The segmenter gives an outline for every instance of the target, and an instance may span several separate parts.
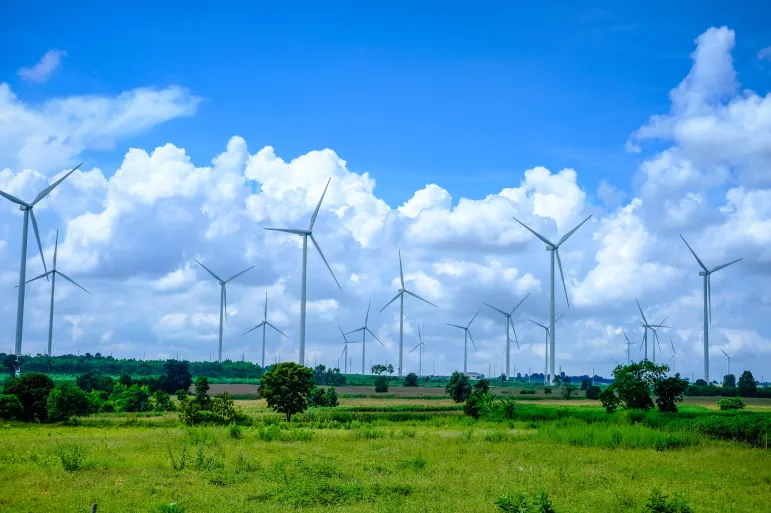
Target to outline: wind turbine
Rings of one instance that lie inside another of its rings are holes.
[[[727,374],[730,374],[730,360],[735,354],[736,353],[729,355],[721,348],[720,347],[721,353],[722,351],[727,360]]]
[[[41,278],[51,276],[51,295],[50,306],[49,323],[48,346],[48,356],[51,357],[52,345],[52,334],[53,320],[54,304],[55,282],[56,276],[57,274],[81,289],[90,294],[91,293],[75,282],[62,272],[56,269],[58,246],[58,229],[56,233],[56,238],[52,269],[26,282],[26,283],[30,283]]]
[[[331,176],[327,183],[317,206],[310,220],[309,228],[305,230],[301,229],[269,228],[263,228],[266,230],[282,232],[303,236],[302,280],[301,291],[300,318],[299,364],[305,365],[305,337],[306,315],[306,286],[307,264],[308,237],[316,248],[339,288],[342,289],[326,259],[319,245],[312,234],[313,228],[327,189],[331,180]]]
[[[699,272],[699,276],[703,276],[704,316],[704,335],[703,339],[704,349],[704,371],[705,381],[709,384],[709,352],[708,348],[709,330],[708,326],[711,322],[711,274],[743,259],[742,258],[717,266],[710,270],[705,265],[690,246],[681,234],[681,237],[703,270]]]
[[[4,197],[10,201],[19,205],[19,209],[24,212],[22,231],[22,239],[20,269],[19,275],[16,334],[15,343],[15,356],[21,356],[25,291],[28,229],[29,221],[31,219],[45,272],[48,272],[43,255],[42,246],[40,239],[38,226],[33,210],[34,206],[44,198],[64,180],[83,164],[78,165],[52,184],[39,193],[31,203],[28,203],[0,190],[0,196]]]
[[[635,297],[635,300],[644,322],[639,322],[644,328],[644,336],[640,346],[644,345],[645,359],[646,361],[648,358],[648,339],[647,335],[649,329],[654,332],[654,337],[658,337],[655,329],[660,327],[669,328],[669,326],[665,326],[662,324],[649,324],[643,312],[638,300]],[[653,363],[655,363],[655,345],[653,349],[654,353],[654,358]],[[662,323],[666,321],[667,316]],[[654,338],[654,344],[656,339]]]
[[[550,350],[549,352],[550,338],[550,328],[542,324],[536,322],[532,320],[529,321],[545,329],[545,363],[544,380],[544,384],[547,384],[547,374],[549,384],[553,383],[552,382],[552,377],[549,373],[549,358]],[[561,318],[564,314],[562,314],[554,321],[554,325]],[[552,362],[552,369],[553,367],[553,360]]]
[[[492,305],[482,302],[487,306],[500,313],[505,316],[506,320],[506,371],[507,378],[510,377],[510,343],[511,341],[509,333],[509,326],[513,330],[518,349],[520,346],[511,318],[512,316],[518,308],[530,294],[529,293],[508,313]]]
[[[674,372],[672,373],[676,373],[675,364],[675,356],[682,353],[678,353],[675,349],[672,339],[671,335],[670,337],[670,341],[673,354],[672,353],[671,359],[673,367],[672,371]]]
[[[365,356],[366,334],[368,332],[384,347],[384,345],[372,331],[368,327],[368,317],[371,305],[371,301],[370,300],[368,307],[363,327],[353,330],[345,334],[345,335],[354,333],[360,331],[362,332],[362,375],[366,374],[365,373]]]
[[[419,344],[414,347],[410,352],[410,354],[416,350],[414,349],[419,349],[419,376],[422,376],[422,362],[423,346],[430,346],[423,342],[422,335],[420,330],[420,326],[418,326]]]
[[[476,352],[477,349],[470,331],[470,325],[472,324],[479,312],[479,310],[472,318],[470,322],[465,326],[447,323],[447,325],[458,328],[464,330],[464,375],[467,371],[467,344],[469,337]]]
[[[652,325],[648,326],[653,333],[654,344],[653,342],[652,346],[652,350],[653,348],[652,355],[653,359],[652,361],[655,365],[656,361],[656,347],[658,346],[660,354],[661,352],[661,348],[658,336],[657,330],[660,328],[670,328],[669,326],[665,326],[662,324],[657,325]],[[662,323],[667,321],[668,317],[662,321]]]
[[[432,306],[437,307],[436,305],[410,291],[406,290],[403,273],[403,269],[400,251],[399,252],[400,276],[401,287],[394,298],[385,305],[380,311],[381,312],[397,299],[400,299],[400,332],[399,355],[398,377],[402,377],[403,348],[403,328],[404,306],[404,295],[405,293],[423,301]]]
[[[629,339],[622,327],[622,332],[626,340],[627,350],[627,365],[631,364],[630,363],[630,348],[633,344]]]
[[[555,367],[555,359],[554,355],[555,347],[555,315],[554,268],[555,254],[559,268],[568,307],[570,307],[564,277],[561,261],[558,250],[561,245],[576,231],[587,221],[593,216],[589,215],[588,217],[562,237],[556,244],[552,242],[530,228],[516,218],[513,219],[546,244],[546,250],[550,252],[550,314],[549,331],[551,355],[550,364],[550,372],[549,376],[550,384],[553,382],[553,378]]]
[[[360,343],[357,341],[350,341],[346,338],[345,334],[340,326],[338,325],[339,328],[344,340],[344,349],[341,355],[344,359],[344,374],[346,374],[348,370],[348,345],[354,343]]]
[[[266,293],[265,299],[264,314],[264,320],[260,323],[243,334],[245,335],[256,329],[262,327],[262,361],[261,365],[264,369],[265,365],[265,349],[266,327],[269,326],[282,335],[287,338],[290,338],[275,326],[267,321],[267,291]],[[221,339],[220,342],[221,345]]]
[[[223,326],[223,318],[227,319],[227,299],[226,284],[256,266],[252,266],[236,274],[225,280],[222,279],[214,273],[197,259],[195,261],[211,274],[219,283],[221,288],[220,309],[219,334],[218,361],[222,363],[222,348]]]

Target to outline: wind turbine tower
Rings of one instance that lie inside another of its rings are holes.
[[[458,328],[464,330],[464,375],[467,371],[467,343],[470,338],[475,351],[477,350],[470,331],[470,327],[475,319],[479,312],[479,310],[472,318],[470,322],[465,326],[447,323],[447,325]]]
[[[371,305],[371,301],[370,300],[368,307],[365,318],[365,322],[363,326],[357,329],[351,331],[345,334],[346,335],[361,331],[362,335],[362,375],[366,374],[365,371],[365,356],[366,334],[368,332],[384,347],[384,345],[372,331],[368,327],[368,318]]]
[[[530,294],[529,292],[510,312],[506,312],[498,308],[486,303],[482,303],[505,316],[506,322],[506,375],[508,379],[511,375],[510,374],[510,328],[513,330],[518,349],[520,347],[514,326],[512,322],[512,316],[519,307]]]
[[[359,343],[359,341],[350,341],[346,338],[345,334],[340,326],[338,325],[342,336],[344,340],[344,349],[341,355],[344,361],[344,374],[347,374],[349,369],[348,344]],[[352,367],[352,364],[349,365]]]
[[[552,377],[549,373],[549,358],[550,352],[549,348],[550,342],[550,329],[549,327],[531,320],[529,321],[541,327],[545,330],[545,357],[544,380],[544,384],[547,384],[547,375],[548,377],[548,383],[551,384],[552,382]],[[564,314],[561,314],[554,322],[555,324]]]
[[[729,355],[721,348],[719,349],[722,351],[725,356],[727,360],[727,374],[730,374],[730,359],[735,356],[735,353],[730,355]]]
[[[419,349],[419,376],[422,376],[422,366],[423,346],[430,346],[423,342],[420,326],[418,326],[419,344],[414,347],[410,352],[410,354],[416,350],[414,349]]]
[[[270,327],[288,339],[289,337],[281,331],[275,326],[267,321],[267,291],[266,293],[265,300],[264,313],[264,317],[263,321],[243,334],[243,336],[258,328],[262,327],[262,354],[261,365],[264,369],[265,365],[265,356],[266,346],[265,342],[266,338],[266,327]]]

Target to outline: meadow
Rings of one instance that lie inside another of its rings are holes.
[[[608,512],[641,511],[654,487],[666,494],[680,493],[697,512],[771,512],[771,453],[767,448],[770,402],[758,400],[749,411],[728,414],[694,404],[681,406],[680,415],[623,411],[609,415],[590,401],[564,401],[558,406],[539,401],[520,403],[513,421],[472,420],[448,399],[401,399],[393,388],[388,398],[342,397],[338,408],[313,408],[286,423],[259,400],[235,401],[251,420],[248,426],[182,427],[174,413],[97,414],[77,419],[72,425],[4,423],[0,428],[0,510],[7,512],[86,512],[96,502],[99,512],[135,512],[174,511],[167,506],[173,502],[186,512],[392,511],[397,512],[498,511],[495,501],[505,493],[547,491],[557,512]]]

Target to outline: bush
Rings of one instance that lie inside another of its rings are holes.
[[[326,406],[325,390],[317,386],[314,386],[309,395],[308,400],[308,406]]]
[[[116,398],[116,393],[114,392],[111,398],[115,405],[117,410],[123,412],[138,412],[151,411],[152,407],[150,400],[150,394],[147,387],[140,387],[137,383],[127,388],[121,390],[122,387],[115,387],[115,391],[119,391]]]
[[[114,404],[110,401],[107,401],[100,405],[99,409],[99,413],[112,413],[116,412]]]
[[[80,388],[86,392],[90,392],[93,390],[104,391],[108,393],[112,393],[115,383],[109,376],[103,376],[99,370],[93,370],[77,376],[75,383]]]
[[[475,392],[488,393],[490,388],[488,380],[484,379],[480,379],[480,380],[476,382],[473,386],[473,391]]]
[[[508,513],[556,513],[556,509],[553,506],[545,490],[540,490],[537,496],[533,497],[526,493],[518,492],[511,494],[505,494],[496,501],[499,510]]]
[[[577,389],[578,388],[574,385],[567,383],[562,386],[562,395],[564,399],[570,400],[572,397],[573,393],[575,393]]]
[[[167,412],[174,411],[175,407],[171,399],[170,395],[166,392],[162,390],[156,390],[152,396],[151,400],[152,410],[156,412]]]
[[[536,390],[534,389],[524,388],[519,391],[519,394],[524,395],[532,395],[536,394]],[[548,392],[545,392],[550,394],[552,389],[548,389]]]
[[[731,398],[723,398],[718,401],[718,405],[720,410],[737,410],[745,408],[745,404],[741,397],[733,397]]]
[[[17,416],[17,420],[30,421],[46,421],[48,417],[47,410],[47,400],[50,393],[55,387],[53,380],[45,374],[39,373],[29,373],[19,377],[8,380],[5,384],[4,391],[5,394],[15,395],[21,403],[23,408],[21,416]]]
[[[609,387],[599,393],[598,397],[602,404],[605,408],[607,413],[613,413],[621,402],[620,398],[616,395],[610,387]]]
[[[504,418],[509,420],[513,420],[516,410],[517,406],[516,402],[509,399],[504,399],[500,401],[499,406]]]
[[[276,411],[284,414],[289,422],[293,414],[304,412],[307,408],[307,398],[311,390],[315,385],[312,378],[313,373],[311,369],[292,362],[285,362],[272,366],[262,378],[259,390],[260,395],[267,400],[268,406]]]
[[[206,410],[210,409],[208,391],[210,387],[208,382],[208,378],[204,376],[199,376],[195,382],[195,400],[199,405],[202,410]]]
[[[220,418],[223,423],[229,423],[235,420],[237,416],[233,400],[227,392],[223,392],[214,396],[211,401],[211,411],[215,413]]]
[[[409,373],[405,378],[404,382],[404,386],[407,387],[414,387],[418,386],[418,376],[414,373]]]
[[[70,383],[62,383],[53,390],[49,395],[47,401],[47,407],[49,420],[67,422],[72,418],[76,416],[88,414],[91,406],[89,399],[82,389]]]
[[[335,387],[329,387],[326,391],[326,407],[337,407],[339,403],[338,400],[338,396]]]
[[[375,388],[375,393],[387,393],[389,390],[389,382],[387,378],[381,376],[376,378],[374,382]]]
[[[660,411],[665,412],[678,412],[676,403],[682,401],[683,395],[687,389],[689,384],[687,380],[681,378],[678,372],[674,377],[669,377],[662,379],[655,379],[653,387],[653,392],[656,397],[656,403]]]
[[[76,445],[64,445],[57,448],[56,453],[65,471],[70,472],[81,470],[86,467],[86,451],[82,446]]]
[[[495,401],[495,396],[487,392],[484,392],[477,390],[466,400],[463,409],[464,413],[476,419],[490,411],[494,405]]]
[[[552,388],[550,387],[545,387],[544,390],[545,395],[551,395],[552,393]]]
[[[581,390],[588,390],[592,385],[591,380],[589,379],[583,379],[581,383]]]
[[[2,394],[0,397],[0,419],[11,420],[21,419],[23,416],[23,407],[21,402],[16,395],[8,394]]]
[[[693,513],[694,511],[690,505],[679,494],[675,494],[673,498],[667,501],[668,496],[662,495],[659,489],[654,489],[651,493],[645,505],[644,512],[649,513]]]
[[[469,379],[466,375],[456,371],[452,375],[449,382],[445,387],[446,393],[457,403],[464,402],[472,393],[472,388]]]
[[[228,433],[231,439],[238,439],[242,438],[242,432],[240,427],[233,421],[228,426]]]
[[[589,399],[595,400],[599,399],[599,396],[601,392],[601,388],[598,386],[594,385],[587,387],[585,395]]]
[[[201,422],[201,408],[198,402],[185,399],[186,400],[181,401],[178,410],[180,423],[181,422],[186,425],[191,426]]]

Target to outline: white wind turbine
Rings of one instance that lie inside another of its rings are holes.
[[[547,378],[550,385],[552,382],[552,378],[549,372],[549,357],[550,353],[549,349],[550,341],[550,329],[549,327],[531,320],[529,321],[545,329],[545,361],[544,380],[544,384],[547,384]],[[561,314],[556,320],[555,318],[554,325],[561,317],[565,314]]]
[[[15,356],[21,356],[25,291],[26,276],[28,227],[30,218],[32,223],[44,268],[47,274],[47,270],[41,245],[38,226],[33,211],[34,206],[44,198],[64,180],[82,165],[78,165],[52,184],[39,193],[31,203],[28,203],[0,190],[0,196],[4,197],[10,201],[19,205],[19,209],[24,212],[22,231],[22,238],[21,255],[18,291],[17,317],[15,347]]]
[[[681,235],[681,237],[703,270],[698,273],[703,277],[704,315],[704,334],[703,338],[704,352],[704,371],[705,381],[709,384],[709,352],[708,348],[709,332],[709,325],[711,321],[711,274],[743,259],[742,258],[717,266],[710,270],[705,265],[690,246]]]
[[[519,349],[519,343],[514,326],[511,319],[512,316],[519,307],[530,294],[529,292],[509,313],[491,305],[483,302],[488,307],[493,309],[505,316],[506,320],[506,346],[505,350],[506,356],[506,377],[509,378],[510,374],[510,332],[509,327],[514,333],[515,341],[517,345]]]
[[[665,326],[662,324],[657,325],[649,325],[647,326],[653,333],[652,356],[652,361],[655,365],[656,361],[656,347],[658,346],[660,354],[661,352],[661,348],[658,336],[657,330],[660,328],[670,328],[669,326]],[[662,323],[667,321],[668,317],[662,321]],[[641,321],[641,325],[645,326],[642,322]]]
[[[404,307],[404,294],[410,295],[427,303],[432,306],[437,307],[436,305],[410,291],[406,290],[405,286],[401,256],[400,251],[399,252],[400,276],[401,287],[394,298],[385,305],[379,312],[381,312],[397,299],[400,299],[400,331],[399,354],[398,376],[402,377],[403,349],[403,329]]]
[[[57,274],[81,289],[90,294],[90,292],[75,282],[70,278],[56,268],[57,263],[58,241],[58,231],[57,229],[55,247],[53,258],[53,265],[52,269],[26,282],[29,283],[44,277],[51,276],[51,290],[50,309],[49,322],[48,345],[48,349],[47,353],[49,357],[51,356],[52,346],[52,334],[53,322],[54,304],[55,282]]]
[[[348,374],[348,345],[351,344],[359,343],[359,341],[349,341],[345,335],[341,327],[338,325],[339,328],[344,340],[344,349],[342,355],[341,355],[344,359],[344,374]]]
[[[331,176],[327,183],[316,208],[311,218],[308,229],[263,228],[266,230],[282,232],[303,236],[302,280],[301,289],[300,320],[299,363],[305,366],[305,337],[306,315],[306,286],[308,237],[310,238],[339,288],[342,289],[326,259],[319,245],[313,235],[313,228],[327,189],[331,180]]]
[[[266,346],[265,342],[266,336],[266,327],[271,327],[280,334],[287,338],[290,338],[280,330],[274,325],[267,321],[267,304],[268,300],[266,291],[264,311],[264,317],[263,321],[243,334],[245,335],[256,329],[262,327],[262,356],[261,365],[264,369],[265,365],[265,350]]]
[[[422,366],[423,346],[430,346],[423,342],[422,335],[420,330],[420,326],[418,326],[419,344],[414,347],[410,352],[410,354],[416,350],[414,349],[419,349],[419,376],[422,376]]]
[[[364,326],[357,329],[351,331],[345,334],[346,335],[361,331],[362,335],[362,375],[366,374],[365,373],[365,356],[366,334],[368,332],[384,347],[384,345],[372,331],[368,327],[368,317],[371,305],[371,300],[368,305],[367,311],[365,317],[365,321]]]
[[[243,274],[256,266],[252,266],[224,280],[219,277],[203,264],[196,259],[195,261],[211,274],[219,283],[221,289],[220,306],[219,336],[218,357],[218,361],[222,363],[222,350],[223,328],[223,319],[227,319],[227,297],[226,284]]]
[[[477,350],[475,344],[471,335],[470,329],[470,325],[472,324],[479,312],[479,310],[472,318],[470,322],[465,326],[447,323],[447,325],[458,328],[464,330],[464,375],[467,371],[467,343],[470,338],[476,352]]]
[[[530,228],[516,218],[513,219],[546,244],[546,250],[550,252],[550,314],[549,331],[551,355],[549,379],[551,384],[553,381],[553,377],[555,369],[555,331],[554,327],[555,323],[555,297],[554,286],[555,280],[554,265],[556,256],[568,308],[570,307],[559,252],[559,247],[576,231],[587,221],[593,216],[589,215],[588,217],[562,237],[556,244],[552,242]]]
[[[730,359],[736,355],[736,353],[729,355],[721,348],[719,349],[722,351],[725,356],[727,360],[727,375],[730,374]]]
[[[648,358],[648,338],[647,336],[649,328],[654,334],[653,363],[655,363],[655,345],[657,337],[656,329],[661,327],[666,328],[671,328],[668,326],[664,326],[663,324],[668,318],[667,316],[661,324],[649,324],[643,312],[638,300],[635,298],[639,310],[644,321],[639,323],[644,327],[644,336],[640,346],[644,346],[645,360],[649,359]]]
[[[626,340],[627,350],[627,365],[631,364],[630,363],[630,348],[633,344],[629,339],[622,327],[622,332]]]
[[[672,338],[670,335],[670,340],[672,351],[672,355],[670,359],[672,363],[672,372],[676,374],[675,363],[675,356],[682,353],[677,352],[675,349]]]

